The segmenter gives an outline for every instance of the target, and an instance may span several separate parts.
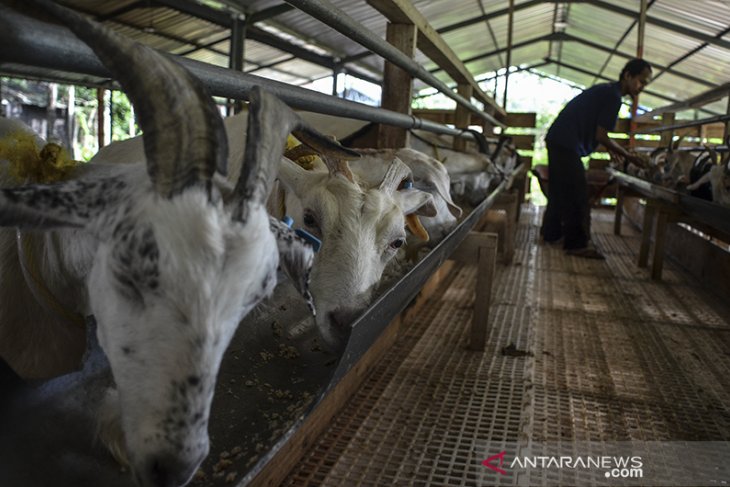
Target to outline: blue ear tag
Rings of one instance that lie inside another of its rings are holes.
[[[294,231],[298,236],[302,238],[311,244],[313,248],[314,252],[318,252],[321,246],[321,241],[313,235],[305,230],[299,228]]]
[[[286,215],[280,220],[288,227],[291,228],[292,224],[293,224],[293,220],[290,216]]]
[[[413,185],[413,182],[409,180],[405,181],[404,181],[401,189],[412,189]]]

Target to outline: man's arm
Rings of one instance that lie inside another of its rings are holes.
[[[641,163],[641,159],[636,154],[632,154],[608,136],[608,131],[603,127],[599,125],[596,130],[596,140],[600,143],[615,157],[619,159],[628,159],[629,161]]]

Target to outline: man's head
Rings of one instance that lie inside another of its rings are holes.
[[[645,87],[650,81],[652,73],[651,65],[646,60],[635,58],[626,63],[620,74],[619,79],[621,86],[621,91],[623,95],[637,96]]]

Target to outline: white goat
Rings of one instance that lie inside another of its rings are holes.
[[[382,180],[388,165],[391,161],[397,158],[410,168],[413,176],[413,187],[431,194],[436,208],[436,215],[429,217],[421,217],[420,221],[428,235],[432,244],[437,243],[453,229],[462,213],[461,208],[454,203],[449,192],[450,184],[449,174],[441,162],[421,152],[408,148],[400,149],[357,149],[362,157],[348,164],[359,179],[373,185]]]
[[[19,228],[18,244],[13,229],[0,234],[0,354],[19,374],[38,377],[76,365],[78,358],[64,359],[72,348],[72,358],[83,348],[83,334],[69,327],[67,316],[96,315],[100,343],[109,360],[118,392],[109,396],[119,417],[131,466],[138,482],[144,486],[180,486],[187,482],[209,450],[207,424],[217,371],[223,354],[241,319],[274,288],[280,248],[299,284],[304,283],[313,252],[267,215],[265,205],[287,134],[301,125],[297,117],[277,99],[254,88],[250,94],[251,106],[243,168],[234,188],[214,176],[217,168],[224,173],[227,159],[226,137],[217,110],[200,83],[176,62],[54,3],[46,0],[40,3],[89,45],[121,84],[134,103],[144,134],[144,157],[125,165],[93,164],[79,166],[72,180],[51,185],[33,184],[0,190],[0,226]],[[42,281],[27,283],[21,269],[27,248],[33,248],[34,264],[26,263]],[[43,289],[40,306],[33,295]]]
[[[462,152],[449,148],[450,144],[445,137],[418,130],[413,130],[410,144],[412,148],[431,155],[435,158],[443,162],[450,177],[452,197],[463,204],[475,206],[488,195],[491,189],[495,186],[495,182],[499,181],[514,168],[516,161],[516,153],[503,142],[499,151],[499,161],[504,167],[496,165],[489,156],[483,153],[470,151]]]
[[[687,190],[692,191],[698,190],[703,184],[710,183],[712,197],[712,201],[722,205],[730,207],[730,153],[726,153],[723,158],[718,158],[715,149],[709,149],[711,159],[718,162],[712,165],[710,169],[695,182],[687,186]]]
[[[403,180],[412,179],[411,171],[397,158],[390,161],[383,176],[376,185],[362,184],[354,176],[345,162],[323,157],[328,169],[307,171],[287,159],[283,159],[278,178],[285,189],[284,197],[286,213],[309,232],[322,240],[322,248],[315,258],[311,279],[311,290],[317,310],[317,322],[320,333],[328,346],[339,349],[349,330],[348,325],[369,302],[372,293],[379,281],[387,264],[406,241],[405,229],[407,222],[417,223],[416,215],[434,216],[436,212],[431,194],[417,189],[399,189]]]
[[[378,174],[378,180],[365,185],[355,180],[346,161],[325,153],[320,164],[312,171],[305,170],[285,157],[281,157],[278,175],[286,214],[294,219],[296,226],[301,226],[323,242],[321,251],[316,254],[311,274],[310,288],[317,311],[317,327],[327,347],[335,350],[341,348],[348,335],[348,325],[368,303],[386,265],[405,242],[406,218],[411,226],[417,225],[416,215],[435,216],[434,198],[428,193],[417,189],[398,190],[402,179],[412,179],[411,170],[396,158],[388,159],[383,171]],[[246,129],[248,120],[245,112],[224,120],[230,149],[229,178],[236,179],[240,166],[237,155],[243,152],[246,145]],[[95,157],[106,160],[124,158],[127,153],[138,153],[140,142],[137,138],[110,145]],[[281,218],[277,205],[273,205],[271,211]]]

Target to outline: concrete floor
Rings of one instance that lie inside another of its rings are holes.
[[[516,255],[512,266],[499,265],[490,318],[490,332],[486,352],[475,352],[465,349],[476,275],[474,267],[456,267],[430,301],[403,327],[397,342],[287,480],[285,485],[388,485],[704,485],[719,485],[730,480],[727,464],[730,435],[730,307],[667,259],[662,282],[650,281],[648,270],[635,267],[640,235],[625,223],[622,238],[612,234],[613,214],[606,210],[593,210],[593,238],[608,258],[603,262],[566,256],[559,248],[538,244],[540,208],[524,205],[518,230]],[[643,461],[643,478],[611,483],[599,472],[565,468],[518,470],[506,468],[509,460],[527,452],[557,452],[562,455],[589,455],[610,448],[650,448]],[[689,455],[688,449],[706,446],[722,459],[712,462],[712,478],[682,478]],[[482,464],[485,458],[504,450],[504,474]],[[661,461],[655,458],[659,449],[666,453]]]

